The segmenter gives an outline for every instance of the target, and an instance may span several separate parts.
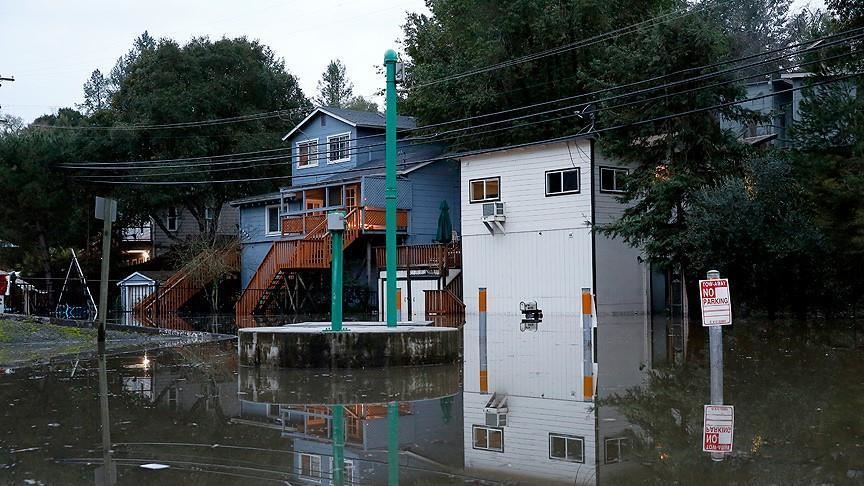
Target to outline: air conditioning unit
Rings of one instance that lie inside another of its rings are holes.
[[[494,235],[496,228],[502,233],[504,233],[504,228],[503,223],[506,221],[505,202],[491,202],[482,204],[482,221]]]
[[[486,426],[495,427],[503,427],[507,425],[507,414],[508,412],[506,395],[494,393],[484,408],[485,420]]]
[[[485,415],[485,425],[491,427],[503,427],[507,425],[507,417],[506,413],[487,412]]]
[[[492,202],[490,203],[484,203],[482,207],[483,213],[483,221],[506,221],[505,207],[505,203],[501,202]]]

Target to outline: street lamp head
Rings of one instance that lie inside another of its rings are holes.
[[[385,53],[384,59],[385,63],[393,63],[397,62],[398,58],[396,51],[392,49],[388,49]]]
[[[720,277],[720,272],[717,270],[709,270],[707,273],[707,278],[710,279],[719,279]]]

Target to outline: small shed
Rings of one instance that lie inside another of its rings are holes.
[[[174,272],[170,271],[136,271],[122,280],[117,284],[120,290],[120,308],[123,313],[131,313],[136,305],[142,300],[156,291],[159,285],[165,282]]]

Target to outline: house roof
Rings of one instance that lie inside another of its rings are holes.
[[[234,200],[230,201],[228,205],[236,207],[241,205],[245,205],[258,203],[267,202],[275,200],[279,200],[281,196],[281,192],[272,192],[248,197]]]
[[[172,271],[155,271],[147,270],[145,271],[136,271],[120,281],[117,285],[120,286],[131,280],[136,279],[136,277],[143,277],[143,279],[153,282],[163,282],[176,272]]]
[[[289,138],[319,114],[326,114],[343,122],[354,127],[386,128],[386,123],[385,114],[377,112],[368,112],[331,107],[318,107],[298,124],[282,138],[283,142]],[[409,116],[397,116],[396,129],[410,129],[416,127],[416,122],[414,118]]]

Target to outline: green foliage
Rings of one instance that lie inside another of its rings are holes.
[[[404,111],[416,116],[425,124],[436,123],[504,110],[584,92],[588,81],[596,72],[591,69],[592,62],[600,52],[599,46],[575,49],[537,61],[431,85],[423,85],[440,79],[578,41],[620,26],[636,17],[651,15],[662,1],[613,2],[567,0],[555,2],[536,0],[507,1],[430,0],[426,3],[432,15],[410,14],[404,26],[407,80],[404,86]],[[454,142],[454,148],[485,147],[549,137],[583,128],[586,123],[571,117],[564,121],[531,126],[521,123],[516,130],[480,138],[467,135]],[[488,117],[479,122],[495,121],[496,117]]]
[[[327,67],[317,85],[318,91],[318,95],[314,101],[317,106],[328,106],[338,108],[347,108],[353,99],[353,84],[349,79],[347,75],[347,70],[343,62],[339,59],[331,60]]]
[[[823,251],[821,234],[813,224],[812,207],[804,198],[804,189],[794,176],[790,162],[780,154],[769,154],[751,158],[746,161],[743,175],[728,176],[695,192],[689,204],[689,223],[683,237],[687,243],[686,258],[699,276],[714,267],[735,282],[735,304],[740,308],[743,304],[773,311],[785,307],[802,309],[810,296],[821,290],[812,284],[817,274],[815,265]],[[776,284],[783,281],[782,290]]]
[[[124,59],[123,74],[107,117],[117,124],[165,124],[210,120],[277,111],[284,112],[281,116],[234,123],[166,130],[133,131],[129,134],[122,134],[110,142],[111,154],[99,154],[107,159],[168,159],[237,153],[281,147],[280,134],[300,120],[311,108],[295,77],[286,71],[283,61],[275,57],[269,48],[257,42],[242,38],[211,41],[205,38],[197,38],[182,46],[170,40],[160,40],[155,46],[145,43]],[[212,167],[193,166],[149,171],[150,176],[139,180],[164,181],[197,181],[187,186],[136,186],[132,191],[122,188],[124,209],[138,214],[140,218],[153,217],[161,225],[160,214],[170,206],[184,206],[195,218],[202,233],[213,231],[205,222],[206,208],[219,208],[229,200],[273,189],[286,180],[226,183],[208,182],[229,179],[284,178],[290,174],[290,165],[285,158],[253,164]]]

